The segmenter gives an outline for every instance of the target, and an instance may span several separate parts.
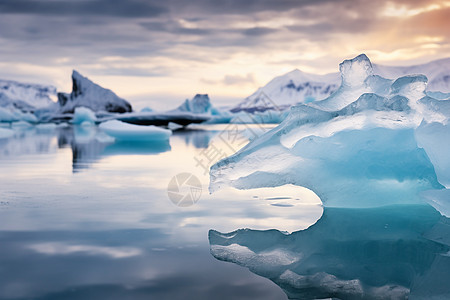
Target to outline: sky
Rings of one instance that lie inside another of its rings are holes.
[[[297,68],[306,72],[321,73],[336,72],[341,61],[365,52],[373,62],[388,65],[408,65],[422,63],[450,56],[450,1],[402,0],[390,1],[380,0],[150,0],[0,0],[0,78],[27,82],[55,85],[59,91],[69,92],[71,88],[70,76],[73,69],[131,102],[135,108],[147,106],[157,109],[176,108],[185,98],[191,98],[197,93],[207,93],[215,106],[231,105],[243,99],[275,77]]]

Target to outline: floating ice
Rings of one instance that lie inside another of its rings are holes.
[[[95,123],[97,119],[95,113],[90,109],[86,107],[76,107],[74,113],[74,115],[72,121],[73,124],[81,124],[85,122],[93,124],[95,124]]]
[[[146,126],[136,125],[130,124],[115,120],[105,122],[99,125],[99,128],[103,130],[107,134],[119,140],[128,141],[149,141],[168,140],[172,133],[170,130],[165,129],[154,126]]]
[[[364,54],[353,59],[344,61],[340,66],[342,77],[342,85],[334,94],[322,101],[292,107],[288,116],[280,125],[251,142],[237,153],[212,166],[210,190],[214,191],[227,184],[242,189],[282,185],[290,183],[311,189],[321,198],[325,206],[360,207],[372,207],[400,203],[422,203],[424,199],[420,195],[423,191],[448,187],[450,180],[448,153],[450,136],[447,125],[450,114],[450,101],[433,99],[425,94],[427,79],[424,75],[407,75],[392,81],[373,74],[372,65]]]

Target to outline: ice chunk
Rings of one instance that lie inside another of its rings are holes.
[[[321,101],[311,103],[311,106],[327,111],[332,111],[339,110],[343,108],[358,99],[362,94],[374,92],[375,89],[380,90],[384,89],[379,85],[385,85],[391,81],[387,82],[373,78],[373,71],[371,62],[366,55],[362,54],[352,59],[343,61],[339,67],[342,79],[342,83],[338,90],[327,98]],[[371,87],[373,84],[375,88]]]
[[[58,101],[61,113],[73,113],[76,107],[80,107],[81,106],[86,107],[96,112],[101,111],[118,113],[131,112],[132,110],[131,105],[125,100],[119,97],[114,93],[111,90],[103,88],[74,70],[72,74],[72,78],[73,86],[71,94],[58,93]]]
[[[72,121],[72,123],[77,124],[81,124],[85,122],[93,124],[95,124],[95,123],[97,119],[95,113],[90,109],[86,107],[76,107]]]
[[[154,126],[146,126],[136,125],[130,124],[115,120],[109,121],[100,124],[99,128],[103,130],[107,134],[119,140],[135,141],[139,141],[168,140],[172,133],[170,130],[165,129]]]
[[[447,275],[450,262],[448,255],[450,248],[446,241],[450,233],[449,220],[440,216],[432,207],[425,205],[408,205],[366,209],[325,208],[321,219],[309,228],[287,235],[277,230],[260,231],[241,229],[226,234],[210,229],[209,236],[211,254],[217,259],[246,267],[252,272],[269,279],[281,287],[290,299],[322,299],[329,298],[352,299],[447,299],[450,295],[450,279]],[[435,281],[439,282],[438,288],[432,289],[423,286],[424,280],[430,284]]]
[[[375,128],[371,129],[347,130],[337,132],[328,137],[307,136],[298,140],[290,149],[280,144],[278,133],[283,133],[283,129],[273,133],[272,137],[267,134],[257,139],[232,157],[220,161],[211,168],[211,192],[225,185],[229,185],[243,189],[270,186],[277,186],[289,183],[305,187],[315,192],[321,199],[325,206],[354,207],[370,207],[386,205],[394,203],[422,203],[422,198],[418,195],[421,191],[443,188],[437,180],[433,166],[423,150],[417,147],[413,129],[398,129]],[[355,119],[348,121],[354,123]]]

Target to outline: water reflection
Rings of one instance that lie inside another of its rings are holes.
[[[178,130],[173,132],[173,136],[177,138],[181,138],[185,140],[186,145],[192,145],[196,148],[201,148],[199,149],[207,148],[210,144],[213,137],[217,135],[220,131],[216,130],[189,129],[188,129],[184,130]]]
[[[260,231],[242,229],[226,234],[211,230],[209,234],[211,253],[217,259],[234,263],[248,268],[254,273],[268,278],[280,286],[290,299],[316,299],[329,298],[354,299],[450,299],[450,278],[448,272],[450,265],[450,220],[442,216],[430,206],[415,205],[413,206],[393,206],[367,209],[325,208],[322,218],[310,228],[287,235],[276,230]]]

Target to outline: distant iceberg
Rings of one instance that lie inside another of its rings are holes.
[[[205,115],[209,116],[209,120],[206,121],[206,123],[227,123],[231,120],[233,116],[230,112],[226,110],[222,110],[217,108],[212,105],[209,96],[206,94],[196,94],[191,100],[187,99],[177,108],[169,112],[182,112],[191,113],[197,115]]]
[[[108,89],[103,88],[74,70],[72,74],[72,79],[73,85],[71,94],[58,93],[58,97],[59,111],[62,113],[73,113],[76,107],[87,107],[95,112],[102,111],[114,113],[120,113],[131,112],[132,110],[131,104],[125,100],[117,96],[115,93]]]

